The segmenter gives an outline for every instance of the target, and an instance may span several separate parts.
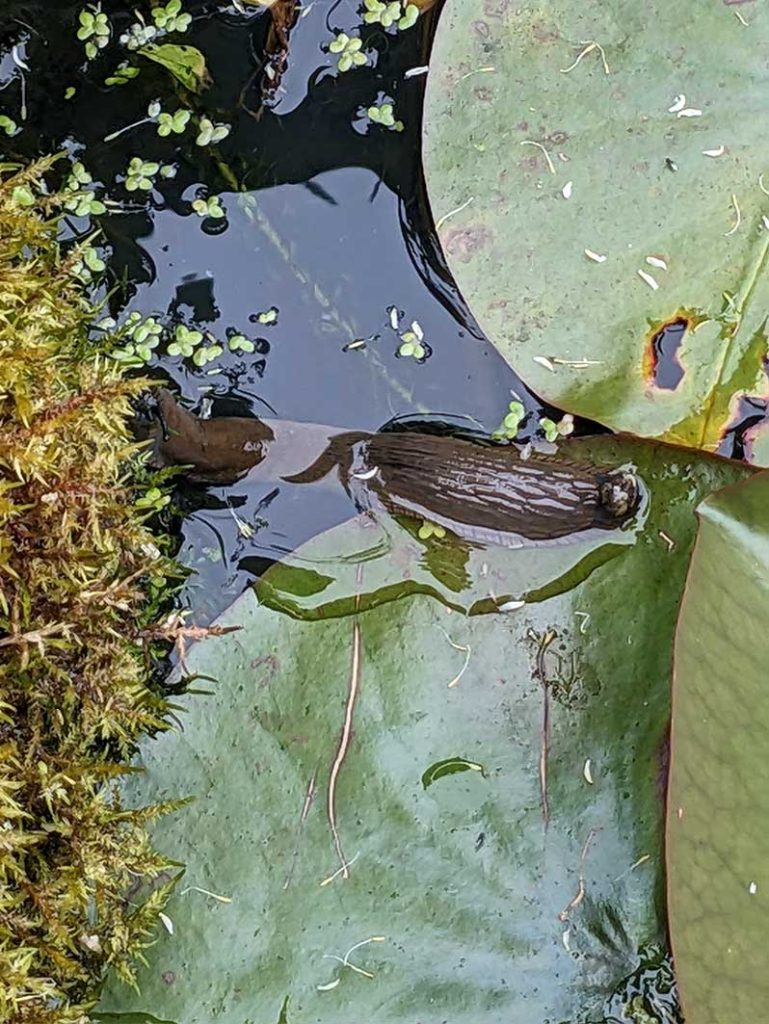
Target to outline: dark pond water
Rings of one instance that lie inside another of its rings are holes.
[[[178,104],[170,75],[145,61],[139,78],[118,89],[102,85],[116,63],[113,55],[87,64],[75,35],[78,6],[62,3],[5,5],[2,110],[18,113],[23,82],[29,118],[23,132],[3,144],[9,158],[65,150],[77,156],[119,207],[96,219],[107,240],[111,279],[110,312],[120,320],[130,309],[211,332],[219,338],[237,330],[255,341],[256,352],[245,357],[228,353],[212,368],[190,371],[179,358],[160,357],[150,367],[172,379],[187,399],[213,398],[213,414],[239,412],[373,430],[398,417],[427,419],[490,431],[498,426],[513,392],[532,410],[540,408],[476,326],[451,281],[434,241],[421,175],[419,134],[425,75],[406,77],[406,71],[426,64],[431,14],[420,29],[389,36],[375,25],[368,30],[376,46],[376,65],[340,75],[325,47],[335,33],[358,25],[357,2],[309,3],[291,32],[289,59],[279,87],[265,99],[264,49],[271,17],[263,11],[220,4],[187,4],[195,18],[184,40],[204,52],[214,84],[200,97],[184,97],[199,112],[232,125],[231,135],[215,148],[195,147],[194,132],[159,139],[152,124],[141,125],[106,143],[104,136],[145,116],[148,104],[157,97],[172,111]],[[184,517],[180,558],[196,570],[186,597],[202,621],[216,614],[275,558],[349,515],[348,499],[331,493],[308,504],[300,488],[189,488],[179,495]],[[176,178],[160,181],[148,196],[125,192],[120,183],[131,157],[177,164]],[[390,327],[390,306],[401,311],[401,331],[416,319],[431,353],[423,363],[397,356],[398,336]],[[189,205],[197,194],[220,194],[227,217],[222,230],[208,231]],[[387,96],[405,127],[400,133],[370,123],[364,109]],[[129,7],[105,4],[119,33],[131,22]],[[279,313],[276,325],[254,324],[257,313],[275,307]],[[86,219],[71,218],[71,231],[79,236],[90,227]],[[355,339],[368,339],[365,348],[345,349]],[[255,531],[245,538],[235,516]],[[68,85],[78,91],[65,101]]]
[[[67,229],[77,239],[98,225],[110,276],[101,291],[109,313],[120,321],[132,310],[225,338],[229,330],[249,336],[256,350],[247,356],[227,352],[212,366],[198,370],[169,355],[152,360],[151,371],[167,378],[198,411],[209,398],[212,414],[243,413],[372,430],[399,419],[491,432],[499,425],[513,394],[536,416],[546,412],[483,336],[450,280],[434,238],[421,175],[420,140],[424,75],[406,73],[427,63],[433,11],[413,30],[390,37],[374,25],[365,30],[376,49],[375,65],[340,75],[325,47],[335,33],[359,25],[358,0],[310,0],[291,32],[288,62],[279,87],[270,94],[262,58],[272,19],[263,9],[219,3],[186,3],[194,18],[185,40],[205,53],[213,84],[200,96],[184,95],[164,69],[143,62],[141,75],[124,86],[108,88],[102,83],[115,66],[114,54],[86,62],[76,37],[78,4],[47,2],[0,4],[0,111],[19,119],[23,102],[28,110],[23,132],[1,142],[7,160],[65,150],[84,163],[113,206],[93,221],[70,216]],[[351,515],[350,503],[340,494],[314,492],[311,505],[301,488],[238,484],[232,487],[179,487],[180,559],[194,571],[182,597],[200,625],[214,617],[277,558]],[[105,143],[108,134],[145,117],[148,105],[158,97],[166,110],[185,105],[233,128],[217,147],[196,147],[194,131],[161,139],[152,124],[142,124]],[[607,1021],[626,1021],[622,1009],[634,994],[645,993],[667,1021],[675,1019],[675,998],[660,985],[657,950],[607,1010]],[[174,179],[159,179],[150,193],[128,193],[122,186],[127,165],[134,156],[177,166]],[[417,320],[430,354],[424,362],[398,357],[398,334],[391,328],[389,308],[397,308],[402,329]],[[387,97],[405,126],[400,134],[368,122],[365,109]],[[226,212],[225,222],[202,221],[191,209],[192,198],[219,194]],[[130,6],[105,2],[118,34],[134,20]],[[275,307],[277,323],[260,325],[257,316]]]

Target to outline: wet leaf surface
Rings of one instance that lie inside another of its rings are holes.
[[[736,1020],[760,1020],[765,1016],[769,986],[766,979],[765,960],[769,849],[769,771],[765,754],[769,715],[769,702],[766,695],[767,621],[769,614],[769,475],[763,473],[707,499],[699,508],[700,523],[676,635],[672,737],[672,758],[667,822],[668,898],[672,942],[687,1024],[724,1024]]]
[[[199,93],[209,86],[211,81],[204,56],[200,50],[193,46],[178,44],[150,44],[140,48],[141,55],[166,68],[181,84],[195,93]]]
[[[713,2],[693,16],[685,0],[657,0],[642,6],[622,0],[559,0],[546,6],[449,0],[441,14],[430,65],[424,128],[425,167],[432,210],[449,266],[476,317],[518,373],[546,400],[615,428],[714,450],[740,394],[767,395],[765,316],[769,291],[767,231],[763,219],[769,203],[760,183],[769,158],[763,97],[769,84],[765,55],[769,34],[769,10],[752,4],[739,21],[732,6]],[[666,373],[655,372],[652,340],[672,320],[688,323]]]
[[[258,603],[249,590],[222,619],[243,629],[195,646],[188,656],[189,670],[218,678],[211,694],[184,697],[183,728],[151,742],[142,753],[147,772],[134,783],[143,800],[194,792],[197,802],[161,824],[160,846],[188,867],[167,909],[175,934],[160,933],[149,966],[140,974],[141,996],[113,987],[105,999],[106,1009],[144,1007],[187,1024],[254,1019],[351,1024],[364,1019],[423,1024],[602,1019],[618,987],[640,984],[650,970],[638,949],[663,938],[660,755],[667,725],[672,631],[693,532],[692,499],[749,472],[744,467],[659,446],[602,438],[591,444],[600,464],[634,463],[650,494],[643,524],[617,554],[566,589],[507,613],[464,616],[424,593],[403,597],[408,567],[385,548],[378,558],[330,557],[322,537],[298,551],[293,567],[322,565],[337,594],[293,593],[290,616]],[[463,771],[425,789],[423,775],[458,753],[486,771]],[[567,575],[577,558],[568,544],[547,549],[551,575]],[[265,594],[276,601],[286,583],[279,566],[267,574]],[[356,595],[387,591],[355,616]],[[366,577],[381,564],[386,568],[370,588]],[[491,573],[498,552],[486,551]]]

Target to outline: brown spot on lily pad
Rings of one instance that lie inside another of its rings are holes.
[[[493,233],[484,225],[472,225],[464,228],[450,228],[442,234],[441,240],[444,248],[447,253],[463,262],[467,262],[481,249],[485,248],[493,240]]]

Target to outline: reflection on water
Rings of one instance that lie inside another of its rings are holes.
[[[26,60],[35,70],[28,83],[29,128],[4,146],[27,155],[67,146],[124,209],[98,220],[111,249],[111,267],[124,286],[111,294],[111,312],[119,318],[130,308],[224,338],[242,332],[255,342],[254,354],[228,354],[200,371],[181,359],[160,355],[151,367],[176,382],[185,398],[196,404],[204,393],[216,397],[215,413],[229,403],[242,412],[374,430],[398,416],[434,414],[490,431],[499,424],[513,390],[531,409],[539,407],[473,323],[449,279],[428,229],[430,221],[422,195],[419,147],[423,76],[404,78],[405,70],[425,63],[427,27],[390,36],[371,26],[375,64],[340,76],[323,48],[335,33],[360,23],[357,2],[307,4],[291,33],[288,65],[273,101],[263,106],[262,52],[270,21],[267,13],[202,2],[187,5],[196,13],[186,40],[205,54],[214,84],[203,95],[179,100],[234,128],[218,149],[202,150],[185,137],[158,138],[151,125],[136,128],[105,144],[104,135],[143,117],[149,102],[160,95],[174,105],[165,71],[147,65],[129,86],[111,89],[79,83],[82,50],[75,38],[76,4],[24,3],[0,28],[6,46],[28,37]],[[349,507],[331,496],[307,503],[301,495],[240,488],[184,492],[181,558],[203,578],[191,581],[186,600],[194,605],[201,593],[216,595],[205,616],[221,611],[270,561],[345,518]],[[149,196],[127,195],[119,184],[130,159],[134,156],[177,164],[176,178],[159,181]],[[389,307],[396,306],[403,329],[416,319],[432,352],[425,364],[395,355],[401,340],[390,325]],[[226,230],[214,234],[204,231],[189,202],[200,194],[218,194],[226,213]],[[406,131],[393,133],[366,121],[364,109],[384,95],[393,100]],[[49,102],[74,79],[80,87],[68,104]],[[275,306],[279,313],[275,325],[254,323],[258,314]],[[14,78],[4,96],[10,106],[20,81]],[[130,19],[128,10],[113,20],[118,33]],[[86,221],[73,220],[73,235],[86,230]],[[238,516],[252,524],[250,536],[239,527]],[[355,339],[366,339],[365,346],[345,349]]]

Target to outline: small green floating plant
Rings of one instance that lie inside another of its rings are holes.
[[[417,532],[418,539],[425,541],[433,538],[438,539],[443,539],[446,535],[446,531],[444,527],[438,524],[433,523],[427,520],[423,520]]]
[[[344,32],[339,32],[328,45],[329,52],[337,56],[337,69],[342,73],[346,72],[357,66],[367,65],[367,56],[362,51],[362,39],[357,36],[350,36]]]
[[[174,340],[170,342],[167,348],[168,355],[177,356],[181,356],[185,358],[191,358],[195,350],[203,341],[203,334],[199,330],[191,329],[183,324],[177,324],[174,330]]]
[[[82,9],[79,13],[78,18],[79,26],[77,32],[77,38],[84,43],[85,54],[88,60],[95,59],[99,51],[108,45],[111,35],[111,29],[108,17],[102,10],[101,4],[97,3]]]
[[[526,412],[522,403],[518,399],[514,399],[509,402],[508,409],[498,429],[492,433],[492,437],[499,439],[513,440],[517,437],[520,427],[526,416]]]
[[[384,101],[372,105],[368,107],[366,112],[369,120],[373,123],[397,132],[401,132],[405,129],[402,121],[395,118],[394,113],[394,104],[390,101]]]
[[[151,13],[154,22],[157,29],[164,33],[186,32],[192,20],[192,14],[182,11],[182,5],[181,0],[170,0],[165,6],[157,6],[152,8]]]
[[[379,24],[386,29],[394,27],[398,30],[406,30],[415,24],[419,16],[419,9],[416,5],[405,0],[364,0],[363,9],[363,21],[367,24]]]
[[[221,141],[229,135],[231,131],[231,125],[227,123],[214,123],[208,117],[204,116],[200,118],[198,125],[198,134],[196,138],[196,145],[203,147],[217,143]]]
[[[199,197],[191,201],[192,210],[201,218],[210,218],[215,220],[219,220],[225,217],[226,213],[224,209],[221,205],[221,198],[216,195],[205,197]]]

